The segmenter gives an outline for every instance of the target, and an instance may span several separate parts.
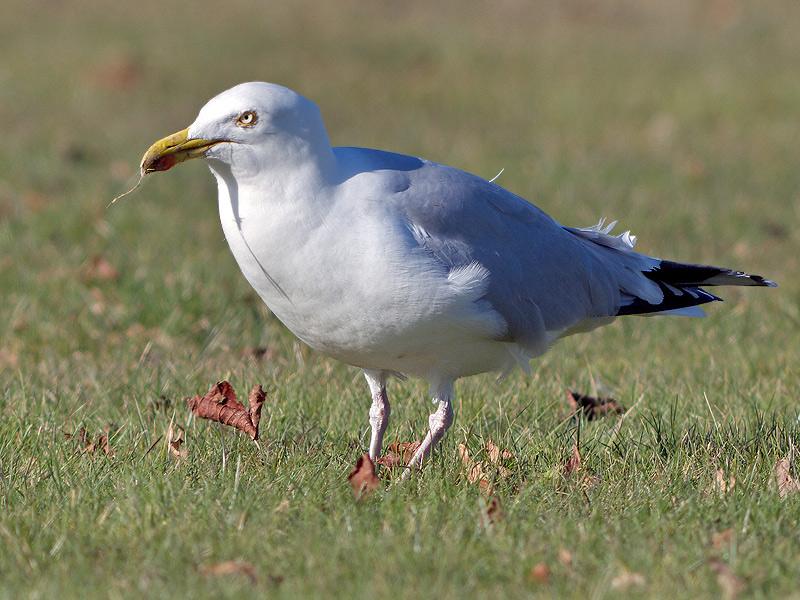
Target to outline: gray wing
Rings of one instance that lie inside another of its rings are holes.
[[[438,260],[451,269],[477,262],[489,271],[489,284],[485,298],[508,323],[507,338],[534,350],[565,332],[599,323],[618,314],[620,307],[636,298],[644,298],[649,302],[658,302],[662,298],[658,286],[644,276],[658,261],[631,251],[626,238],[612,237],[599,227],[587,230],[566,229],[541,210],[505,189],[476,176],[445,166],[427,162],[420,168],[407,173],[410,184],[406,190],[393,196],[397,210],[404,214],[415,240]]]

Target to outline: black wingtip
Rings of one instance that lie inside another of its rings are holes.
[[[633,298],[630,303],[622,306],[618,309],[617,316],[636,315],[645,315],[659,313],[693,307],[712,302],[722,302],[721,298],[701,288],[693,286],[677,289],[659,282],[654,282],[658,284],[663,294],[663,300],[657,304],[652,304],[642,298]]]
[[[777,287],[776,283],[759,275],[755,275],[741,271],[707,265],[679,263],[662,259],[656,267],[643,274],[652,280],[680,287],[685,286],[746,286]]]

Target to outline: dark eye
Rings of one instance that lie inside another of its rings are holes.
[[[258,121],[258,117],[255,111],[245,111],[236,119],[236,124],[241,127],[251,127],[255,125]]]

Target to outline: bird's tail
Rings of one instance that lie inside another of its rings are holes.
[[[777,287],[776,283],[761,276],[719,267],[706,265],[686,264],[661,259],[653,268],[642,273],[647,278],[659,286],[663,294],[663,301],[653,304],[641,298],[629,296],[619,310],[618,315],[647,315],[668,314],[688,316],[702,316],[703,312],[699,305],[723,299],[701,288],[721,285],[743,286]]]
[[[757,275],[714,266],[680,263],[656,258],[637,253],[634,249],[636,238],[627,231],[620,235],[611,235],[616,221],[607,224],[602,218],[596,225],[586,228],[565,228],[597,249],[614,254],[617,262],[624,265],[625,278],[619,280],[622,303],[616,315],[660,315],[705,316],[700,305],[722,299],[702,288],[723,285],[777,287],[776,283]]]

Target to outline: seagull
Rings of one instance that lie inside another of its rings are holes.
[[[591,330],[627,315],[704,316],[700,305],[722,299],[703,288],[723,285],[776,287],[775,283],[760,276],[724,268],[665,260],[634,252],[635,237],[628,232],[613,236],[614,222],[581,229],[562,225],[525,199],[482,177],[424,159],[380,150],[354,147],[331,147],[319,108],[310,100],[284,86],[252,81],[228,89],[207,102],[189,127],[154,143],[143,156],[140,175],[167,170],[188,159],[203,158],[217,181],[219,214],[225,238],[245,278],[272,312],[293,334],[316,351],[362,369],[371,393],[369,457],[378,459],[391,411],[385,384],[391,376],[426,379],[435,408],[428,421],[428,432],[407,466],[420,468],[453,422],[454,381],[483,372],[507,373],[518,366],[529,372],[529,363],[562,337]]]

